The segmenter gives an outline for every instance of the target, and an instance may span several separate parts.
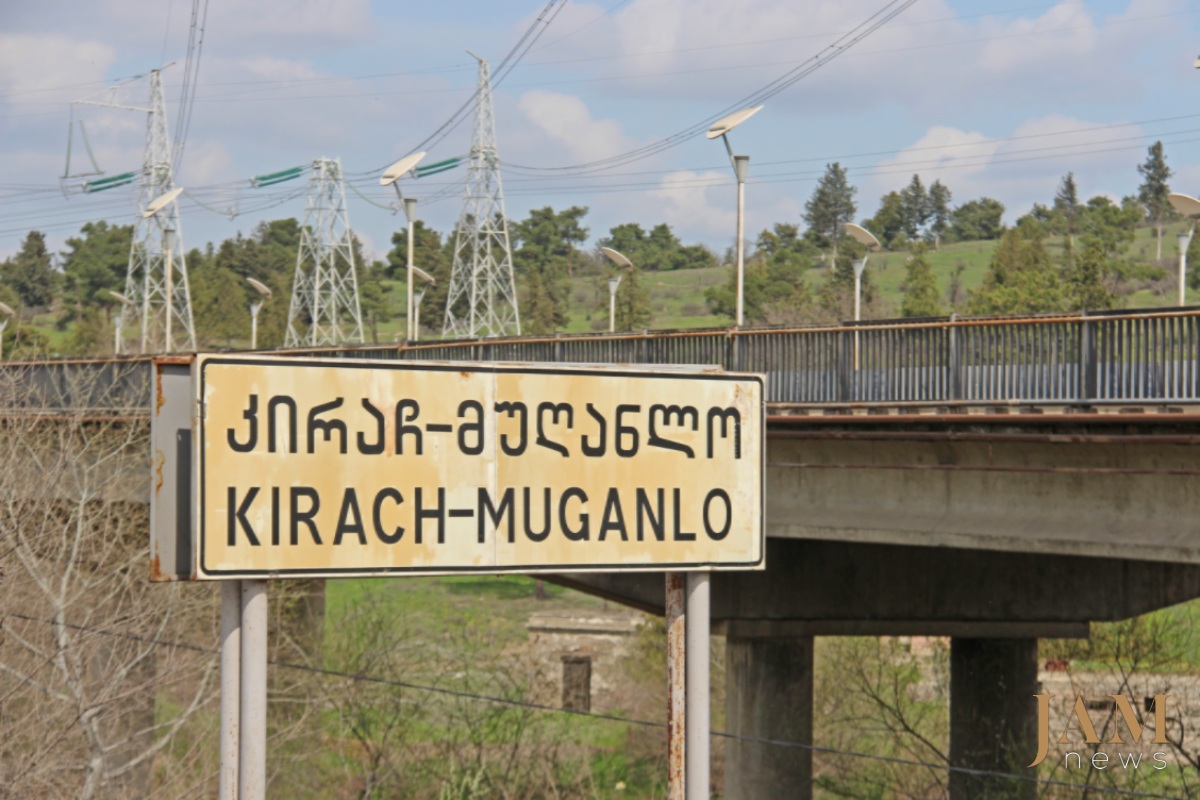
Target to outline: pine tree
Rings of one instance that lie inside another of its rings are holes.
[[[614,318],[616,330],[623,332],[643,330],[649,326],[652,316],[649,294],[641,278],[640,270],[636,268],[620,271],[622,279],[617,291]]]
[[[1062,179],[1057,190],[1053,206],[1054,215],[1061,221],[1062,227],[1073,246],[1075,236],[1078,232],[1079,220],[1081,210],[1076,183],[1072,172],[1068,172]]]
[[[1173,172],[1166,164],[1162,141],[1156,141],[1149,149],[1146,161],[1137,168],[1144,181],[1139,188],[1138,198],[1145,209],[1146,217],[1155,227],[1157,240],[1156,259],[1162,259],[1162,237],[1164,225],[1172,212],[1168,197],[1170,190],[1168,182]]]
[[[1077,259],[1072,257],[1071,262],[1064,264],[1064,270],[1067,307],[1072,310],[1093,310],[1108,309],[1114,306],[1116,296],[1109,284],[1108,279],[1112,269],[1108,255],[1099,241],[1093,239],[1085,243]]]
[[[18,253],[11,258],[0,263],[0,282],[5,283],[15,290],[22,304],[29,306],[48,306],[53,299],[58,275],[54,272],[50,254],[46,247],[45,236],[42,232],[34,230],[28,233]]]
[[[857,189],[849,184],[846,171],[837,161],[827,165],[824,175],[820,178],[812,196],[806,203],[803,217],[809,228],[808,234],[817,246],[823,249],[827,247],[832,249],[832,260],[836,263],[839,242],[843,236],[845,223],[852,221],[857,209],[853,197]]]
[[[929,197],[918,174],[914,174],[908,186],[900,192],[904,208],[905,232],[911,240],[917,240],[930,216],[930,206]]]
[[[935,249],[940,249],[940,244],[950,225],[952,196],[950,190],[937,179],[929,189],[930,233],[933,237]]]
[[[943,313],[936,281],[925,244],[918,242],[914,246],[906,265],[901,312],[902,317],[928,317],[941,316]]]

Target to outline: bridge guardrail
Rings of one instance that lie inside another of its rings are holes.
[[[1014,318],[953,318],[875,321],[824,327],[686,330],[610,335],[566,335],[483,340],[445,340],[393,345],[272,351],[278,354],[390,359],[594,363],[714,364],[767,374],[768,402],[780,404],[1033,403],[1074,404],[1200,401],[1200,308],[1099,312]],[[0,409],[89,409],[133,413],[149,409],[152,395],[149,358],[11,362],[0,366]]]

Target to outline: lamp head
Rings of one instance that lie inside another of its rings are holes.
[[[600,247],[601,253],[607,257],[612,262],[618,266],[628,269],[632,269],[633,265],[631,261],[621,253],[612,248],[606,247]]]
[[[247,282],[265,299],[269,299],[272,295],[271,289],[261,282],[253,278],[248,277]]]
[[[395,162],[384,171],[380,178],[380,185],[385,186],[393,184],[399,179],[414,169],[421,160],[425,157],[426,153],[423,151],[405,157]]]
[[[1179,193],[1169,193],[1168,199],[1173,208],[1180,214],[1186,218],[1194,220],[1200,218],[1200,200],[1188,195]]]
[[[152,217],[175,200],[184,191],[182,187],[176,187],[151,201],[146,207],[143,213],[143,218],[148,218]]]
[[[855,240],[864,245],[871,251],[876,251],[881,249],[881,245],[877,238],[867,230],[861,226],[853,223],[846,223],[844,227],[845,233]]]
[[[762,104],[755,106],[741,109],[723,117],[712,124],[706,132],[706,138],[713,139],[726,135],[730,131],[751,117],[763,108]]]

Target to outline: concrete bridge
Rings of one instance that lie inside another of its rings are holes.
[[[951,637],[951,766],[1026,775],[1036,747],[1037,638],[1086,636],[1090,621],[1117,620],[1200,597],[1200,448],[1200,308],[1025,318],[891,321],[821,328],[704,330],[620,335],[435,342],[288,353],[390,359],[716,364],[768,374],[767,571],[754,574],[718,573],[711,584],[714,626],[728,638],[727,729],[746,737],[811,742],[814,635],[923,635]],[[138,359],[5,365],[20,387],[0,394],[8,413],[44,413],[70,408],[98,415],[146,415],[152,398],[149,361]],[[727,743],[726,796],[732,798],[810,797],[811,751],[731,741]],[[560,576],[564,584],[655,613],[663,613],[663,578],[657,574]],[[1035,783],[955,771],[949,780],[952,798],[1035,797]]]

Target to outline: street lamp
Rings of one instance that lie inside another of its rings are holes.
[[[853,223],[846,223],[844,227],[845,232],[854,239],[867,247],[867,252],[853,264],[855,281],[854,319],[857,324],[861,319],[861,280],[867,261],[870,252],[879,250],[881,246],[876,237],[863,227]],[[854,341],[854,369],[859,369],[859,332],[856,326]]]
[[[173,304],[173,246],[170,239],[172,231],[164,227],[161,219],[157,217],[158,212],[170,205],[183,191],[183,187],[177,187],[154,199],[148,204],[143,212],[143,217],[148,219],[154,217],[159,224],[163,237],[163,247],[165,254],[164,274],[165,278],[165,307],[166,313],[164,339],[164,353],[173,351],[172,334]]]
[[[610,293],[610,316],[609,333],[615,333],[615,304],[616,294],[622,278],[618,273],[616,277],[607,279]],[[601,251],[611,262],[628,271],[633,270],[633,264],[626,256],[612,248],[606,247],[600,247]]]
[[[131,310],[136,313],[136,305],[131,299],[124,295],[112,290],[108,290],[108,293],[121,304],[121,311],[116,315],[114,338],[114,355],[118,356],[121,355],[122,333],[126,311]]]
[[[272,297],[272,290],[261,282],[251,277],[247,277],[248,283],[258,292],[260,299],[256,302],[251,302],[250,307],[252,330],[251,350],[257,350],[257,339],[258,315],[265,302]]]
[[[867,253],[854,262],[855,288],[855,298],[854,319],[857,323],[861,318],[861,280],[866,264],[868,256],[871,251],[878,251],[881,246],[876,237],[863,227],[853,223],[846,223],[844,227],[846,233],[854,239],[867,247]]]
[[[6,303],[0,302],[0,328],[0,361],[3,357],[3,333],[11,317],[15,315],[15,311]]]
[[[736,325],[740,327],[744,324],[744,186],[748,168],[749,156],[743,155],[735,155],[728,140],[727,135],[733,128],[745,121],[762,109],[762,104],[737,111],[722,118],[713,124],[705,134],[708,139],[721,138],[725,145],[733,167],[738,187],[737,203],[736,274]]]
[[[401,159],[386,169],[380,179],[380,186],[393,185],[403,207],[407,220],[406,298],[407,340],[413,340],[414,334],[414,295],[413,284],[414,223],[417,201],[413,198],[403,198],[398,180],[406,174],[410,173],[425,156],[426,152],[418,152]]]
[[[420,329],[420,307],[422,299],[425,294],[425,289],[415,291],[414,296],[415,323],[413,326],[413,341],[419,341]]]
[[[1187,232],[1178,234],[1179,255],[1178,278],[1178,305],[1185,306],[1185,289],[1187,252],[1196,226],[1196,220],[1200,218],[1200,200],[1188,195],[1177,193],[1169,193],[1168,198],[1173,208],[1185,218],[1191,220],[1191,226]]]

